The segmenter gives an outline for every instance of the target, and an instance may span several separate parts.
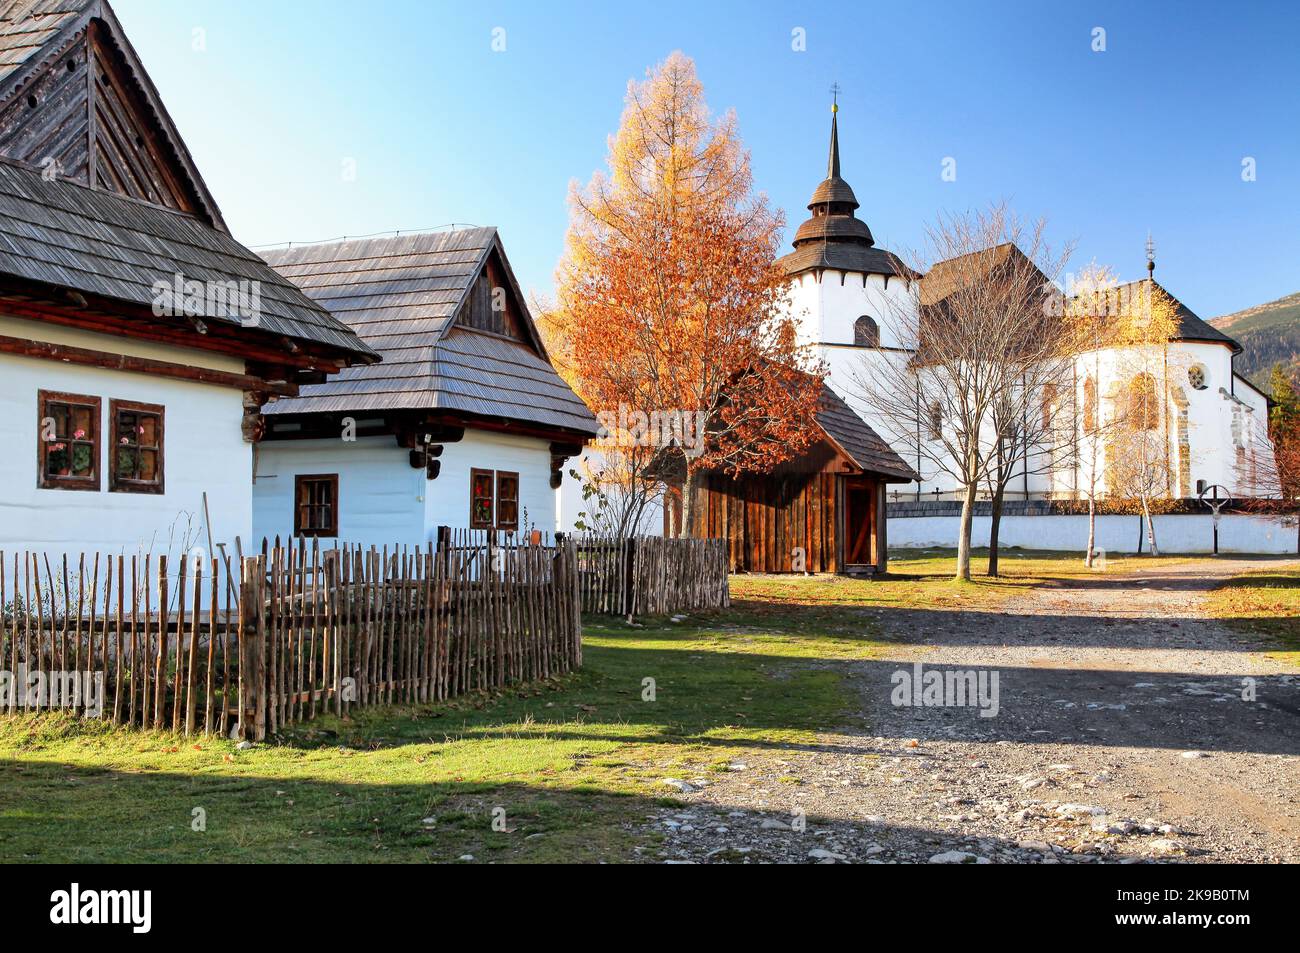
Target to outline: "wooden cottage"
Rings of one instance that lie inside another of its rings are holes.
[[[348,329],[231,236],[205,183],[109,5],[101,0],[27,0],[0,3],[0,445],[0,549],[132,552],[228,543],[251,534],[253,442],[260,428],[257,409],[273,394],[293,395],[301,384],[378,357]]]
[[[885,573],[887,566],[886,484],[914,481],[915,473],[830,387],[823,387],[816,422],[822,436],[807,452],[763,475],[734,479],[718,473],[705,475],[699,499],[695,500],[692,535],[727,538],[732,571],[758,572],[821,572],[859,574]],[[670,490],[670,503],[665,509],[665,535],[674,535],[682,517],[681,484]]]
[[[382,365],[350,368],[326,383],[305,387],[297,398],[279,398],[264,407],[269,423],[255,473],[256,526],[259,535],[338,537],[365,544],[421,543],[433,539],[439,525],[513,533],[555,529],[555,498],[564,465],[598,429],[593,415],[554,370],[518,287],[496,228],[465,228],[448,231],[309,245],[266,253],[267,260],[384,356]]]

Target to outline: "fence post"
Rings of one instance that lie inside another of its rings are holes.
[[[622,614],[630,617],[634,615],[638,608],[636,601],[635,570],[635,562],[637,547],[637,538],[630,535],[625,541],[623,549],[622,581],[621,590]]]
[[[243,559],[241,570],[240,599],[239,650],[239,728],[241,737],[247,740],[263,740],[265,736],[265,694],[262,683],[262,659],[265,641],[265,623],[263,601],[264,563],[258,556]]]

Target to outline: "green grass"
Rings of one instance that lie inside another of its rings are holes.
[[[239,752],[230,742],[130,731],[53,715],[0,718],[0,846],[9,861],[89,862],[448,861],[470,853],[478,861],[629,860],[635,846],[654,846],[632,830],[648,811],[668,802],[663,777],[697,777],[755,749],[776,750],[811,742],[816,731],[840,724],[849,700],[840,672],[826,660],[869,657],[877,646],[871,621],[833,631],[817,622],[771,627],[743,608],[702,620],[637,626],[587,624],[584,671],[552,682],[445,705],[364,711],[348,721],[322,717],[277,741]],[[655,679],[656,699],[643,702],[643,679]],[[493,810],[504,809],[504,831],[492,830]],[[206,831],[192,830],[196,807],[205,813]]]
[[[1239,631],[1260,635],[1276,643],[1278,649],[1268,654],[1300,668],[1300,568],[1279,567],[1239,575],[1211,594],[1208,602],[1211,613]]]
[[[654,855],[654,838],[640,832],[646,814],[672,802],[662,779],[706,777],[730,762],[806,747],[820,730],[841,727],[853,705],[844,663],[874,657],[883,647],[879,615],[888,610],[985,611],[1052,579],[1088,573],[1075,557],[1012,550],[1003,555],[1003,577],[955,585],[950,551],[898,552],[887,578],[733,576],[733,609],[677,624],[649,619],[644,626],[586,620],[583,671],[560,679],[442,705],[362,710],[346,721],[324,717],[268,743],[240,752],[231,742],[123,730],[55,715],[0,717],[0,847],[6,860],[22,862],[94,862],[453,861],[467,853],[480,862],[633,860]],[[1109,562],[1108,572],[1158,569],[1184,560],[1132,558]],[[1291,590],[1253,587],[1287,599],[1295,617],[1294,576]],[[655,701],[641,700],[646,678],[655,679]],[[496,808],[504,809],[504,832],[491,827]],[[206,830],[193,830],[196,808],[203,810]],[[1259,618],[1266,622],[1273,603],[1260,603]]]

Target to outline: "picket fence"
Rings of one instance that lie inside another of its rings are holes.
[[[581,629],[577,548],[573,540],[547,540],[443,529],[437,542],[422,549],[342,547],[322,550],[316,541],[264,544],[261,553],[238,561],[168,557],[84,555],[53,568],[45,555],[27,552],[0,557],[0,711],[65,708],[118,723],[195,734],[231,734],[254,740],[327,710],[342,715],[356,705],[433,701],[572,671],[581,664]]]
[[[588,613],[616,615],[661,615],[720,609],[730,606],[727,543],[724,539],[673,538],[644,536],[623,538],[589,535],[576,536],[582,610]]]

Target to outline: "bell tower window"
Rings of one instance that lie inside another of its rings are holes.
[[[864,315],[856,319],[854,326],[854,345],[865,347],[880,347],[879,325],[871,316]]]

